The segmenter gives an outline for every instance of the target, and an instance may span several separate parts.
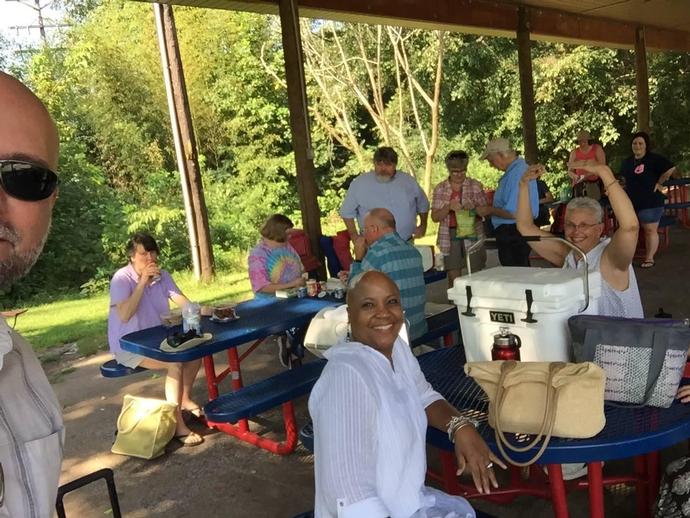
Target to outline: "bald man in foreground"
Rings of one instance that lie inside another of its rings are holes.
[[[376,208],[368,212],[363,219],[363,235],[356,238],[354,244],[355,259],[349,273],[349,279],[353,279],[358,274],[365,271],[376,270],[386,273],[396,284],[400,291],[405,318],[409,323],[409,339],[413,340],[427,332],[427,326],[424,313],[426,291],[421,254],[413,245],[402,239],[396,231],[396,222],[392,213],[386,209]]]
[[[53,516],[61,466],[64,431],[60,405],[30,345],[0,317],[0,461],[4,483],[4,493],[0,500],[0,517],[43,518]],[[0,287],[6,288],[26,274],[38,258],[47,237],[57,193],[58,137],[56,127],[42,102],[15,78],[0,72],[0,112],[2,119],[0,126]]]

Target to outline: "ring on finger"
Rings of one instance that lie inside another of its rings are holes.
[[[487,469],[489,469],[493,468],[494,464],[494,463],[490,461],[486,466]]]

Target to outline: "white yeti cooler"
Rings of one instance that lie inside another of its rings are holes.
[[[453,287],[448,290],[449,299],[455,303],[458,309],[461,330],[467,361],[490,361],[494,335],[499,334],[499,327],[506,327],[521,339],[520,357],[522,361],[569,361],[572,356],[567,322],[568,318],[583,311],[586,305],[583,271],[557,268],[497,267],[455,279]],[[601,278],[599,272],[588,272],[589,302],[585,313],[596,314],[601,290]]]

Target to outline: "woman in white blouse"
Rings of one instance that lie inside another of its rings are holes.
[[[459,474],[468,469],[479,492],[489,493],[491,486],[497,487],[493,465],[505,466],[489,449],[472,424],[435,391],[425,379],[407,343],[398,337],[403,321],[399,289],[383,272],[368,271],[353,280],[347,299],[352,342],[332,347],[325,355],[329,361],[310,396],[309,409],[313,421],[315,442],[315,518],[470,518],[476,515],[467,501],[424,486],[426,468],[425,441],[427,424],[447,432],[454,442]]]

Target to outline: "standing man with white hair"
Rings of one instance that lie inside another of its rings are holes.
[[[526,161],[513,150],[508,140],[503,138],[497,138],[488,142],[483,157],[494,167],[505,172],[499,181],[494,197],[492,207],[476,207],[477,214],[483,217],[490,216],[495,232],[500,264],[504,266],[530,266],[529,259],[529,246],[517,230],[515,216],[517,209],[519,186],[520,181],[528,167]],[[533,178],[528,185],[529,203],[533,219],[539,215],[539,200],[537,183]]]
[[[1,480],[0,516],[43,518],[53,516],[61,466],[64,431],[60,405],[30,345],[0,317],[0,468]],[[0,126],[0,286],[8,287],[27,273],[39,257],[46,239],[57,194],[58,136],[56,126],[45,107],[35,95],[15,78],[0,71],[0,112],[2,119]]]
[[[630,199],[607,166],[575,161],[574,166],[596,175],[602,181],[618,223],[618,228],[611,238],[601,238],[603,227],[603,212],[599,202],[588,197],[576,198],[570,201],[566,208],[564,228],[566,239],[584,251],[587,256],[590,271],[600,271],[602,280],[602,292],[599,302],[599,315],[632,318],[643,318],[643,311],[636,279],[632,264],[638,238],[639,224]],[[527,197],[528,184],[543,173],[543,166],[531,166],[520,182],[520,192],[517,216],[517,228],[523,236],[552,236],[549,232],[543,231],[535,225],[530,215]],[[546,260],[557,266],[568,268],[582,268],[581,257],[563,243],[553,240],[529,241],[530,246]]]

